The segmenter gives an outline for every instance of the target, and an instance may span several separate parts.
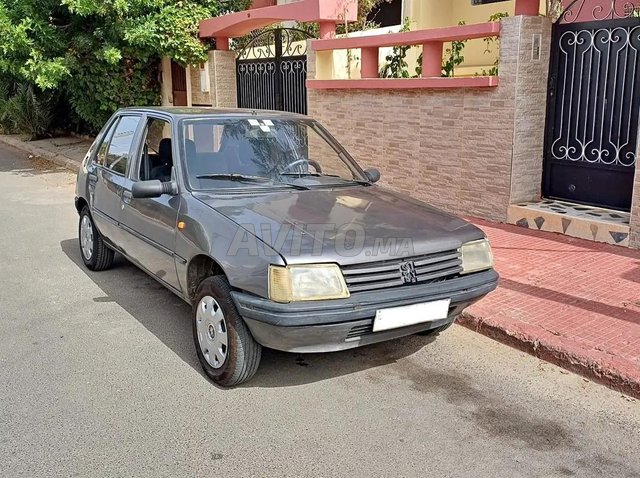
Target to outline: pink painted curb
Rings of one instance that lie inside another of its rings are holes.
[[[485,319],[464,311],[456,323],[500,342],[554,364],[625,394],[640,399],[640,375],[637,368],[630,362],[612,357],[608,354],[598,350],[585,348],[569,337],[561,337],[537,326],[511,320],[491,319]]]

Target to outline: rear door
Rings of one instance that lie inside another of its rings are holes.
[[[140,115],[122,115],[115,119],[100,146],[94,165],[90,168],[88,176],[92,214],[93,219],[101,233],[112,244],[119,247],[122,237],[119,224],[121,209],[121,194],[128,170],[132,147],[140,121]]]
[[[180,204],[180,195],[163,195],[158,198],[134,198],[131,193],[133,184],[141,180],[158,179],[162,181],[169,179],[176,149],[173,143],[172,125],[169,119],[160,116],[148,115],[144,122],[139,146],[128,178],[124,184],[122,196],[122,209],[120,221],[123,232],[123,247],[127,255],[159,280],[172,287],[179,290],[174,254],[178,211]],[[169,178],[163,170],[168,163]],[[161,147],[161,142],[166,147]]]

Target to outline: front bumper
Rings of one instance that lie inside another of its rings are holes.
[[[309,353],[337,351],[388,340],[440,327],[453,321],[467,307],[497,287],[498,275],[493,269],[441,282],[368,292],[357,293],[346,299],[282,304],[249,294],[235,291],[231,293],[236,306],[257,342],[267,347],[288,352]],[[439,300],[448,298],[452,300],[447,319],[376,333],[372,332],[373,322],[377,310]]]

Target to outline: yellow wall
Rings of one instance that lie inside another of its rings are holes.
[[[490,16],[504,11],[513,17],[515,9],[515,0],[508,1],[479,6],[472,6],[470,0],[404,0],[404,16],[410,19],[410,30],[417,30],[450,26],[454,26],[463,21],[468,24],[488,22]],[[498,48],[495,42],[491,47],[491,53],[485,53],[487,46],[482,39],[467,41],[463,54],[465,62],[455,70],[455,76],[473,76],[491,68],[498,55]],[[352,63],[351,74],[347,74],[347,56],[346,51],[335,51],[332,55],[325,53],[318,55],[319,61],[317,67],[318,78],[359,78],[359,50],[352,50],[352,56],[356,58]],[[416,60],[421,51],[421,47],[413,47],[407,55],[408,68],[410,75],[415,75]],[[370,31],[354,33],[348,36],[359,35],[384,34],[398,29],[389,27]],[[380,64],[383,65],[385,56],[391,52],[390,48],[380,50]],[[545,2],[541,1],[541,14],[543,11]],[[445,44],[445,49],[451,46]]]

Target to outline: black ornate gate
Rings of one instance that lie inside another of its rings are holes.
[[[306,88],[307,66],[307,39],[312,38],[308,32],[296,29],[275,29],[265,31],[254,37],[239,54],[236,62],[238,106],[243,108],[279,110],[307,114],[307,93]]]
[[[578,0],[571,3],[554,26],[552,45],[544,166],[543,193],[548,197],[623,210],[630,210],[636,160],[638,124],[640,109],[640,20],[633,2],[611,0],[593,3],[583,0]]]

